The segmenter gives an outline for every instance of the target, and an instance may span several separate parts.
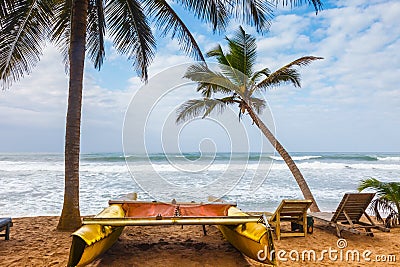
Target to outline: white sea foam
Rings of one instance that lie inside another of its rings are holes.
[[[202,172],[184,173],[172,165],[161,156],[155,156],[156,159],[149,172],[149,166],[143,158],[136,159],[130,163],[135,170],[134,174],[148,180],[155,181],[160,178],[155,176],[154,170],[163,178],[185,188],[198,188],[219,178],[222,173],[233,174],[239,173],[243,175],[237,186],[230,191],[226,190],[226,199],[233,202],[237,201],[239,206],[249,210],[274,210],[282,198],[300,198],[302,195],[286,164],[281,160],[274,161],[271,167],[269,158],[265,157],[259,162],[256,156],[248,162],[240,155],[235,155],[234,160],[229,161],[225,155],[217,156],[216,160]],[[59,215],[62,207],[64,184],[64,166],[63,157],[59,155],[24,154],[18,155],[0,155],[0,182],[3,186],[0,196],[0,216]],[[384,154],[374,156],[378,160],[370,160],[368,155],[355,154],[351,155],[343,154],[333,155],[321,154],[317,153],[311,156],[298,154],[294,156],[297,165],[303,174],[320,206],[325,210],[334,210],[344,193],[355,191],[361,179],[373,177],[383,181],[394,181],[400,177],[400,156]],[[80,206],[82,215],[95,214],[105,207],[109,199],[120,197],[131,192],[139,192],[140,198],[148,200],[153,198],[143,192],[129,173],[128,168],[123,160],[118,160],[119,156],[114,154],[111,159],[106,153],[98,155],[89,155],[81,161],[80,170]],[[178,160],[177,165],[191,169],[200,169],[208,165],[206,161],[185,162]],[[187,201],[179,196],[179,186],[175,191],[167,192],[161,188],[159,198],[168,199],[176,198],[181,201]],[[251,191],[250,184],[255,175],[261,177],[263,182],[256,191]],[[153,185],[157,187],[157,181]]]
[[[322,156],[313,155],[315,156],[310,155],[312,156],[294,156],[290,157],[295,161],[298,161],[314,159],[321,158]],[[283,161],[283,158],[279,156],[268,156],[272,159],[278,161]]]
[[[396,162],[400,161],[400,157],[389,156],[387,157],[377,157],[378,160],[383,161],[398,161]]]
[[[201,162],[196,164],[193,163],[173,165],[168,163],[162,164],[155,164],[131,163],[132,168],[137,172],[148,170],[149,166],[157,172],[181,172],[186,170],[194,172],[199,171],[213,171],[238,170],[256,170],[258,169],[267,170],[271,169],[276,170],[288,169],[286,164],[282,162],[271,163],[267,161],[253,162],[244,162],[215,162],[211,164],[206,163],[202,164]],[[343,163],[312,161],[314,162],[301,162],[296,165],[301,169],[323,170],[334,169],[338,170],[343,169],[365,169],[372,170],[376,169],[391,170],[400,170],[400,164],[370,163]],[[60,162],[55,163],[41,162],[22,162],[0,161],[0,171],[17,172],[33,172],[37,171],[60,172],[64,172],[64,164]],[[123,163],[114,164],[108,163],[83,163],[80,167],[80,172],[95,173],[128,173],[128,167]]]
[[[400,170],[400,165],[390,164],[376,164],[354,163],[333,163],[313,162],[303,162],[305,163],[300,163],[296,165],[301,169],[325,170],[332,169],[340,170],[347,169],[359,169],[372,170],[376,169],[389,170]]]
[[[12,172],[19,171],[63,171],[64,167],[63,163],[59,163],[37,162],[22,162],[4,161],[0,161],[0,171],[8,171]]]

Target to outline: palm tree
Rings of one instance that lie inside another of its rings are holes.
[[[256,126],[258,127],[280,155],[288,166],[300,188],[305,198],[313,201],[311,208],[312,211],[319,211],[317,204],[304,178],[289,154],[268,128],[258,116],[266,105],[264,100],[254,96],[268,88],[286,83],[291,83],[296,87],[300,87],[300,76],[298,72],[294,67],[307,65],[313,61],[322,58],[310,56],[300,58],[286,65],[272,73],[268,68],[264,68],[258,71],[253,70],[256,60],[256,39],[248,34],[247,35],[241,26],[232,39],[227,37],[228,52],[224,53],[220,45],[208,52],[207,56],[216,59],[222,72],[218,72],[211,70],[205,63],[198,63],[190,66],[184,76],[184,77],[198,83],[197,91],[201,92],[203,99],[198,99],[188,100],[178,108],[176,122],[180,123],[199,116],[207,117],[214,110],[221,112],[230,104],[238,105],[239,109],[239,119],[247,112]],[[212,98],[214,92],[227,97],[219,98]]]
[[[382,182],[374,178],[370,178],[361,181],[357,191],[362,191],[366,189],[372,189],[376,191],[377,198],[374,199],[371,204],[371,208],[378,221],[383,222],[388,227],[400,224],[400,182]],[[383,219],[380,210],[387,214],[386,219]]]
[[[59,47],[63,54],[69,76],[69,91],[65,141],[65,185],[63,209],[57,228],[61,230],[73,230],[81,224],[79,206],[79,167],[81,114],[84,67],[86,52],[96,68],[100,70],[105,56],[104,41],[107,28],[117,50],[133,61],[133,67],[145,82],[148,77],[147,69],[154,56],[156,44],[150,25],[151,19],[163,36],[170,35],[178,40],[182,50],[198,60],[205,60],[199,47],[186,25],[167,0],[6,0],[2,0],[0,5],[0,77],[3,89],[10,87],[12,83],[19,80],[25,75],[30,73],[40,59],[44,45],[50,40]],[[269,1],[249,0],[173,0],[200,20],[211,24],[213,32],[222,32],[231,18],[239,18],[256,28],[259,33],[269,28],[273,5]],[[307,3],[312,4],[317,12],[322,8],[321,0],[307,0]],[[291,4],[302,4],[303,1],[290,0]],[[288,1],[282,1],[286,5]]]

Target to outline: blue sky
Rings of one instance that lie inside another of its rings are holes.
[[[378,1],[356,0],[345,1],[324,2],[325,9],[316,16],[312,8],[306,6],[291,10],[287,8],[277,10],[270,31],[263,35],[257,35],[258,55],[257,68],[268,67],[273,70],[299,57],[307,55],[321,56],[325,59],[302,69],[302,89],[284,86],[269,91],[265,94],[274,117],[277,137],[289,151],[339,151],[400,152],[400,53],[400,28],[397,21],[400,16],[400,3],[396,1]],[[59,52],[49,44],[45,49],[41,61],[31,74],[13,85],[10,89],[0,92],[0,152],[63,152],[68,82]],[[125,56],[118,55],[109,43],[103,69],[97,73],[87,61],[85,77],[82,124],[82,152],[107,152],[122,151],[122,129],[126,110],[132,97],[142,85]],[[150,77],[167,68],[181,63],[194,61],[179,51],[178,41],[158,38],[158,48],[156,57],[149,70]],[[223,36],[232,34],[238,28],[238,22],[232,22],[224,35],[213,35],[207,25],[203,25],[186,13],[183,17],[196,37],[203,51],[213,48],[217,43],[224,44]],[[176,95],[178,103],[187,100],[188,95]],[[200,127],[198,131],[200,136],[204,136],[207,130]],[[247,32],[256,34],[252,27],[244,26]],[[215,142],[226,142],[217,138]]]

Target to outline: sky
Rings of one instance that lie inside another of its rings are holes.
[[[302,88],[283,86],[269,90],[265,94],[274,121],[271,125],[279,141],[291,152],[400,152],[400,28],[397,21],[400,16],[400,4],[397,0],[389,1],[350,0],[346,1],[323,1],[325,9],[316,15],[312,7],[305,6],[293,9],[283,7],[276,10],[270,31],[262,35],[258,34],[249,26],[243,25],[246,31],[256,36],[258,53],[256,70],[266,67],[274,70],[302,56],[311,55],[325,58],[299,70],[302,76]],[[0,92],[0,152],[63,152],[64,144],[68,81],[60,53],[49,43],[44,50],[40,62],[30,75],[13,84],[11,88]],[[108,39],[105,63],[101,71],[94,70],[90,61],[86,62],[84,86],[81,140],[82,153],[99,152],[119,152],[123,150],[122,137],[125,115],[131,101],[143,85],[125,56],[117,53]],[[193,60],[180,51],[177,41],[157,36],[157,54],[149,70],[150,80],[159,73],[181,63],[193,63]],[[229,148],[225,131],[219,133],[197,121],[179,142],[183,150],[196,150],[200,144],[208,147],[206,140],[211,131],[211,147],[222,143],[222,150]],[[208,51],[218,43],[224,45],[224,35],[231,36],[240,23],[234,21],[228,26],[226,32],[220,35],[213,35],[209,26],[201,23],[185,12],[182,16],[196,38],[203,52]],[[198,97],[194,86],[186,89],[171,91],[165,99],[156,103],[161,112],[153,112],[153,117],[162,116],[169,106],[180,104],[189,99]],[[148,144],[158,144],[150,147],[151,152],[159,152],[159,131],[148,128],[146,139]],[[258,143],[250,138],[254,133],[250,133],[249,141],[254,149]]]

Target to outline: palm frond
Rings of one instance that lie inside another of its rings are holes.
[[[389,182],[388,184],[387,182],[388,190],[389,194],[387,199],[395,203],[399,203],[400,205],[400,183],[398,182]],[[399,211],[400,213],[400,210]]]
[[[189,100],[184,103],[178,108],[177,113],[177,117],[176,122],[177,124],[182,123],[186,121],[200,116],[201,114],[203,119],[204,118],[209,115],[216,109],[219,113],[223,111],[226,106],[226,103],[217,99],[204,98],[202,99],[195,99]]]
[[[233,18],[238,19],[249,25],[254,26],[258,32],[265,32],[269,29],[273,15],[273,11],[274,7],[273,2],[261,0],[230,0],[226,1],[216,0],[176,0],[174,1],[180,4],[189,11],[195,14],[201,20],[211,23],[214,32],[217,30],[224,31],[230,19],[231,13]],[[322,4],[320,0],[291,0],[289,1],[285,0],[281,2],[287,6],[289,2],[294,4],[295,6],[303,4],[303,2],[312,3],[316,11],[317,12],[322,9]],[[275,0],[276,4],[279,3],[279,0]]]
[[[391,225],[398,224],[400,219],[400,209],[399,211],[400,203],[400,182],[382,182],[374,178],[367,178],[369,179],[362,180],[358,186],[358,190],[362,191],[366,189],[373,189],[376,193],[377,198],[373,200],[371,208],[378,221],[384,221],[380,213],[381,210],[388,215],[385,221],[386,226],[390,227]]]
[[[399,225],[400,223],[400,214],[395,212],[392,212],[388,214],[385,220],[385,225],[387,228],[391,228],[393,226]]]
[[[262,77],[263,76],[269,77],[268,76],[270,75],[271,71],[270,72],[269,68],[264,68],[264,69],[257,71],[252,75],[251,80],[250,78],[251,83],[254,83],[258,81],[258,79]]]
[[[248,88],[249,82],[249,77],[241,71],[234,68],[229,65],[220,64],[219,66],[221,70],[221,72],[226,78],[230,80],[232,84],[236,84],[235,85],[240,88],[240,93],[241,95],[245,95]]]
[[[252,73],[252,69],[256,59],[256,45],[255,38],[250,35],[246,34],[241,26],[235,34],[233,38],[225,38],[228,42],[229,51],[225,54],[222,50],[221,46],[219,45],[215,48],[211,50],[207,53],[207,56],[216,58],[220,66],[221,72],[235,84],[238,86],[245,85],[249,84],[249,77]],[[242,89],[242,94],[246,94],[245,93],[247,86],[245,86],[243,91]]]
[[[15,81],[30,73],[33,67],[35,67],[39,59],[46,41],[49,36],[51,24],[53,1],[49,0],[34,0],[30,1],[15,1],[11,3],[8,1],[1,3],[0,32],[0,79],[2,83],[2,88],[6,89]]]
[[[295,69],[287,68],[289,69],[282,69],[279,71],[271,74],[265,79],[254,87],[257,89],[263,89],[290,83],[295,87],[301,87],[301,76],[299,72]]]
[[[240,103],[240,100],[237,99],[237,95],[235,94],[232,96],[227,97],[216,99],[224,103],[229,104]]]
[[[15,6],[16,3],[17,5],[19,1],[9,0],[4,0],[0,2],[0,18],[3,18],[4,17],[9,15],[12,10],[14,10]],[[0,26],[1,28],[1,24]],[[1,19],[0,20],[1,22]]]
[[[371,203],[370,209],[376,217],[377,221],[386,223],[385,224],[385,226],[390,228],[392,226],[398,224],[400,218],[400,214],[399,213],[394,206],[393,202],[390,201],[385,199],[379,198],[375,198]],[[386,218],[383,218],[381,213],[382,211],[385,215],[386,213]]]
[[[324,58],[322,57],[309,56],[306,56],[299,58],[291,62],[282,68],[289,68],[293,66],[297,66],[301,67],[303,66],[307,66],[312,63],[312,62],[316,60],[320,60]]]
[[[257,112],[255,113],[261,114],[263,110],[266,106],[266,104],[265,100],[258,98],[254,97],[250,97],[249,99],[249,103],[246,103],[250,106]]]
[[[366,189],[372,189],[376,191],[377,196],[386,200],[400,203],[400,183],[398,182],[382,182],[378,180],[375,178],[370,178],[361,181],[358,187],[358,191],[362,191]]]
[[[63,56],[63,60],[65,68],[65,72],[67,73],[69,69],[69,56],[70,34],[71,24],[72,4],[72,0],[67,0],[65,1],[58,1],[54,8],[54,18],[52,31],[52,35],[51,39],[58,48]]]
[[[292,67],[300,66],[299,67],[308,65],[315,60],[324,59],[320,57],[309,56],[305,56],[307,57],[302,57],[293,61],[272,73],[267,77],[256,85],[256,88],[264,89],[273,86],[279,85],[283,83],[292,83],[296,87],[301,87],[300,80],[300,75],[297,70]]]
[[[235,92],[241,95],[244,95],[241,91],[240,87],[234,84],[226,77],[222,74],[211,70],[204,64],[194,64],[189,67],[183,77],[193,81],[199,83],[198,91],[202,90],[204,95],[210,94],[203,90],[213,90],[212,93],[216,93],[217,92],[225,94],[231,94]]]
[[[167,2],[166,0],[148,0],[144,1],[146,9],[149,15],[154,17],[156,27],[161,30],[161,35],[165,37],[171,32],[172,38],[176,37],[180,46],[183,51],[197,60],[205,61],[204,57],[199,46],[196,41],[194,37],[187,27],[181,19],[173,9]]]
[[[224,102],[218,99],[206,99],[206,108],[202,118],[203,119],[208,116],[214,111],[216,110],[217,113],[222,113],[226,107],[228,103],[229,102]]]
[[[87,38],[87,47],[89,56],[94,64],[95,68],[100,70],[105,55],[104,40],[105,28],[104,7],[103,0],[89,0],[88,13]]]
[[[229,65],[229,62],[228,62],[224,53],[221,46],[219,45],[218,45],[213,49],[212,49],[206,53],[206,54],[207,57],[211,57],[216,58],[217,62],[221,64],[228,65]]]
[[[155,41],[142,7],[139,1],[135,0],[109,0],[105,9],[106,9],[106,16],[108,27],[110,34],[113,38],[114,44],[118,52],[122,54],[127,54],[129,59],[133,60],[133,66],[139,75],[143,80],[147,81],[148,77],[147,69],[154,56],[155,50]]]
[[[303,5],[304,3],[308,3],[310,5],[312,4],[316,12],[316,14],[320,11],[322,10],[323,6],[321,1],[319,0],[290,0],[290,3],[291,7],[295,7]],[[288,5],[288,1],[287,0],[283,0],[282,3],[283,6],[287,6]],[[274,0],[277,6],[280,1],[281,0]]]
[[[359,185],[357,189],[360,192],[366,189],[368,189],[381,190],[384,185],[384,184],[375,178],[370,178],[368,179],[362,180]]]
[[[240,26],[238,31],[234,35],[232,38],[225,38],[228,42],[229,51],[226,55],[226,58],[232,68],[238,70],[249,77],[253,74],[253,67],[255,63],[257,55],[256,52],[257,47],[256,44],[256,38],[246,33],[242,27]]]
[[[225,93],[229,93],[223,88],[219,88],[218,85],[206,83],[198,83],[197,89],[197,92],[200,92],[203,97],[211,98],[209,97],[211,97],[213,93],[218,93],[216,92],[224,91]]]
[[[233,3],[231,1],[211,0],[176,0],[175,2],[179,3],[182,6],[187,10],[192,13],[198,18],[202,21],[204,21],[211,24],[213,32],[219,31],[220,32],[224,31],[229,21],[230,14],[228,10],[230,11],[232,7]]]
[[[234,2],[234,6],[236,13],[236,17],[241,19],[242,21],[251,26],[255,26],[257,32],[264,32],[270,28],[273,15],[273,11],[274,5],[270,1],[256,0],[236,0],[232,2]],[[233,12],[233,9],[230,11]]]

